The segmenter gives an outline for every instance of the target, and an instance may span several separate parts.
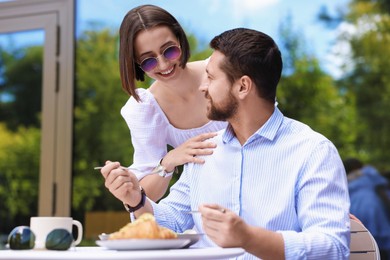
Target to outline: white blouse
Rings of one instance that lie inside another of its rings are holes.
[[[206,132],[214,132],[222,129],[227,126],[227,122],[215,121],[210,121],[206,124],[198,128],[186,129],[178,129],[171,124],[154,97],[148,89],[140,88],[136,90],[142,102],[137,102],[132,96],[121,109],[121,114],[125,120],[129,128],[132,142],[134,149],[133,164],[130,166],[138,179],[141,179],[152,171],[156,167],[159,162],[167,153],[167,144],[175,148],[190,138]]]

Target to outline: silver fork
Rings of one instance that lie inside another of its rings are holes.
[[[121,169],[126,171],[128,170],[131,170],[131,168],[123,167],[125,166],[121,166],[118,168],[122,168]],[[99,170],[103,168],[103,166],[98,166],[93,168],[95,169],[93,170]]]
[[[131,170],[135,170],[134,168],[126,167],[122,166],[118,167],[125,171]],[[157,167],[155,168],[154,168],[152,172],[149,174],[157,174],[161,171],[160,170],[156,168],[159,168]],[[103,166],[97,166],[93,168],[95,169],[93,170],[99,170],[103,168]]]

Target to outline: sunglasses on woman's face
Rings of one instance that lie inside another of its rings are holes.
[[[181,51],[180,47],[176,45],[174,45],[167,47],[162,53],[162,54],[156,57],[150,57],[146,58],[141,61],[139,66],[144,72],[148,72],[154,69],[158,64],[158,60],[160,56],[162,56],[167,60],[172,61],[176,59],[181,55]]]

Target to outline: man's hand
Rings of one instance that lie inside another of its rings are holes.
[[[246,242],[247,236],[245,232],[247,226],[243,220],[235,213],[216,204],[204,204],[199,207],[199,210],[201,213],[203,224],[203,228],[205,232],[213,242],[222,247],[243,247],[242,244]]]

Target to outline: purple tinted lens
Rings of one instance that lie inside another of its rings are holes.
[[[143,60],[141,64],[140,65],[140,66],[143,70],[147,72],[147,71],[151,71],[153,69],[157,66],[157,59],[155,58],[148,58],[144,60]]]
[[[163,54],[166,59],[171,60],[178,58],[180,56],[181,52],[180,48],[177,46],[172,46],[170,47],[169,47],[165,50]]]
[[[171,46],[164,50],[163,55],[165,59],[169,60],[173,60],[179,57],[181,53],[181,51],[179,47],[177,46]],[[157,58],[151,57],[142,61],[140,65],[143,71],[148,72],[152,70],[157,66],[158,62]]]

